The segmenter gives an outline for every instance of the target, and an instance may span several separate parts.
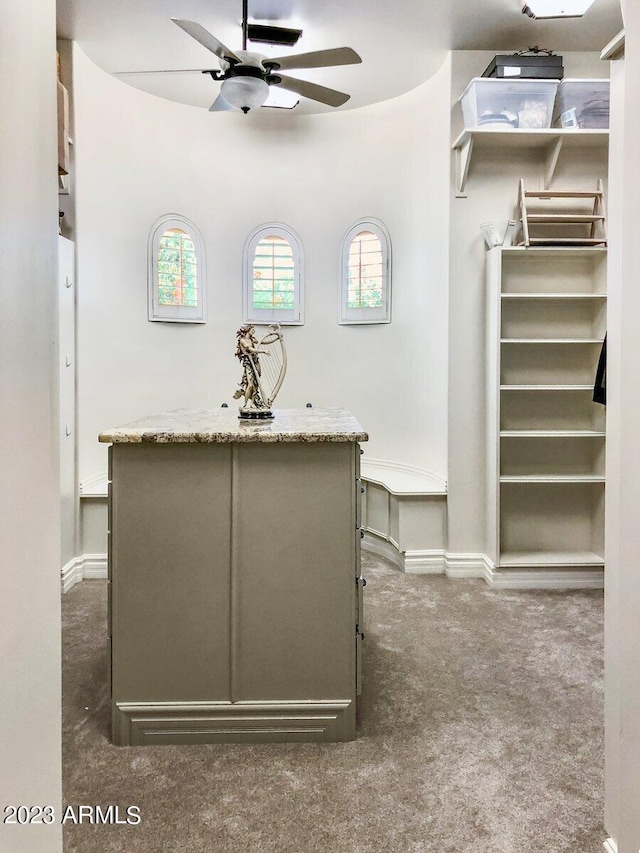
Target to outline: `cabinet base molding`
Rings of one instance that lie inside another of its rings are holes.
[[[220,743],[327,742],[349,741],[355,739],[355,703],[349,700],[328,702],[298,701],[267,702],[157,703],[113,703],[113,742],[121,746]]]
[[[107,558],[107,554],[85,554],[71,560],[61,569],[61,593],[66,593],[71,589],[80,581],[84,579],[105,579],[108,577]]]

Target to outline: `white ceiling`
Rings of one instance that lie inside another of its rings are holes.
[[[262,44],[249,47],[270,57],[350,45],[362,56],[363,64],[338,68],[292,71],[286,73],[352,94],[342,111],[395,97],[416,87],[435,72],[449,49],[517,50],[535,45],[556,50],[600,50],[622,27],[619,0],[597,0],[583,19],[536,21],[521,13],[521,0],[249,0],[249,20],[302,29],[304,34],[294,49],[274,48]],[[197,21],[233,50],[241,47],[241,0],[58,0],[58,31],[61,38],[74,39],[95,63],[109,73],[171,69],[218,68],[217,58],[171,22],[171,16]],[[219,85],[206,74],[138,74],[119,78],[140,89],[182,103],[208,108],[218,93]],[[333,109],[302,98],[294,113],[329,112]]]

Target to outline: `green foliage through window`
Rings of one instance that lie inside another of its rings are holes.
[[[175,306],[198,307],[197,278],[198,274],[196,252],[194,242],[190,235],[178,228],[171,228],[164,232],[159,241],[157,261],[158,289],[158,305],[163,306]]]

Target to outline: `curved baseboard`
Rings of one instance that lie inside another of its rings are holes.
[[[61,590],[63,594],[68,592],[71,589],[80,581],[84,579],[106,579],[108,575],[107,554],[85,554],[68,562],[61,570]]]
[[[604,574],[602,569],[564,569],[542,571],[534,569],[516,571],[512,569],[503,570],[497,569],[486,554],[455,554],[444,551],[401,551],[395,543],[368,530],[363,539],[363,548],[387,559],[403,572],[415,574],[443,574],[452,579],[483,579],[492,589],[518,589],[522,590],[547,589],[563,590],[578,589],[602,589],[604,585]]]

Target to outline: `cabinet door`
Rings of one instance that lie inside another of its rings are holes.
[[[114,701],[216,701],[230,698],[229,636],[231,477],[231,450],[229,445],[151,444],[123,444],[112,447],[112,612],[113,695]]]
[[[354,617],[355,608],[354,559],[355,506],[354,445],[350,443],[237,444],[234,471],[234,535],[234,610],[237,627],[235,695],[238,700],[353,699],[355,674]]]

